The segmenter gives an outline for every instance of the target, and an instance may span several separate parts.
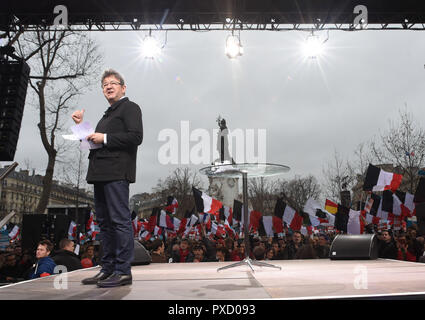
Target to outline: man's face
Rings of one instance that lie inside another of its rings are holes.
[[[319,239],[319,244],[320,246],[324,246],[327,245],[327,241],[325,237],[320,236]]]
[[[188,247],[188,243],[184,241],[183,240],[180,244],[180,248],[183,250],[186,250]]]
[[[389,242],[391,239],[391,237],[388,232],[384,231],[383,233],[382,231],[382,240],[386,242]]]
[[[216,254],[216,259],[220,261],[224,261],[225,259],[223,252],[219,251],[217,251]]]
[[[111,76],[105,78],[102,83],[103,92],[105,97],[111,105],[112,104],[116,102],[125,95],[126,86],[120,84],[119,80],[114,77],[115,76]]]
[[[203,255],[203,250],[199,248],[197,248],[193,250],[193,252],[195,256],[199,256]]]
[[[245,251],[245,245],[246,244],[242,243],[239,245],[239,249],[241,253],[244,253]]]
[[[6,257],[5,264],[8,266],[15,266],[16,264],[16,257],[13,255],[9,255],[11,256]]]
[[[165,246],[163,242],[162,244],[159,248],[159,252],[160,254],[164,253],[165,249]]]
[[[267,253],[267,255],[266,255],[268,259],[272,259],[274,255],[274,254],[273,250],[268,250]]]
[[[51,253],[48,251],[47,250],[47,246],[45,245],[38,245],[36,253],[36,258],[39,259],[46,257]]]
[[[299,244],[301,241],[301,235],[297,233],[294,233],[292,238],[293,238],[294,243]]]

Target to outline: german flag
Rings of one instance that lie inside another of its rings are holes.
[[[332,214],[336,214],[338,210],[338,204],[335,203],[327,199],[326,198],[325,206],[325,210]]]

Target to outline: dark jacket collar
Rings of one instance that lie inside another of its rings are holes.
[[[104,114],[104,116],[107,116],[113,111],[122,103],[129,100],[128,97],[124,97],[122,98],[108,107]]]

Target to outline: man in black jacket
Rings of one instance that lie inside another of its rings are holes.
[[[84,279],[82,284],[96,284],[100,287],[115,287],[132,283],[131,265],[134,255],[134,244],[131,220],[131,213],[129,209],[129,183],[135,183],[137,150],[143,139],[142,113],[139,106],[125,97],[126,86],[123,77],[117,72],[113,70],[106,70],[102,76],[101,85],[105,97],[110,105],[96,126],[95,132],[86,138],[96,144],[102,144],[101,148],[90,150],[87,182],[94,185],[96,219],[99,223],[101,240],[103,245],[102,270],[92,278]],[[77,124],[82,123],[84,110],[78,111],[71,116]]]
[[[398,251],[395,241],[392,236],[391,232],[390,231],[384,230],[381,235],[382,239],[378,242],[379,254],[378,253],[379,258],[396,259],[397,259]]]
[[[67,271],[72,271],[77,270],[82,268],[80,260],[74,252],[75,248],[75,245],[73,241],[65,238],[59,242],[59,246],[60,250],[55,253],[52,258],[54,262],[55,262],[57,266],[62,265],[66,267]]]

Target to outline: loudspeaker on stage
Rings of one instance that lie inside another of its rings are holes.
[[[358,235],[337,235],[333,241],[330,248],[330,260],[343,260],[366,259],[370,259],[370,260],[378,258],[378,240],[375,234],[362,234]]]

